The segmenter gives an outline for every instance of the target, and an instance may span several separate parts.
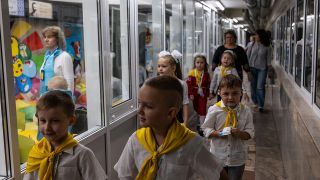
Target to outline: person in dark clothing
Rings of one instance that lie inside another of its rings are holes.
[[[235,69],[236,67],[238,73],[241,80],[243,79],[243,75],[242,70],[243,68],[248,74],[248,79],[251,80],[251,76],[250,71],[248,60],[245,50],[240,46],[239,46],[236,44],[237,36],[234,30],[228,30],[224,33],[224,37],[225,41],[224,45],[219,46],[215,52],[212,61],[212,71],[220,64],[220,60],[222,55],[225,50],[230,50],[234,52],[236,56],[235,59]]]

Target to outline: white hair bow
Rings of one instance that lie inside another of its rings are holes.
[[[175,50],[173,50],[170,54],[170,52],[163,50],[165,51],[161,51],[158,55],[159,58],[169,55],[173,57],[176,63],[179,63],[182,59],[182,55],[179,51]]]
[[[204,53],[194,53],[194,56],[192,57],[201,56],[207,57],[206,56],[206,54]]]

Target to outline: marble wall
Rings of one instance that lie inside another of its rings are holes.
[[[294,85],[292,80],[288,79],[288,76],[278,67],[276,70],[279,78],[277,85],[272,88],[273,108],[273,115],[276,120],[276,128],[278,133],[282,158],[287,179],[292,180],[307,180],[320,179],[320,155],[319,151],[320,139],[320,117],[316,115],[310,104],[308,104],[299,92],[299,88]]]

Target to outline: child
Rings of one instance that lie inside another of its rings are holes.
[[[208,66],[207,64],[205,55],[200,54],[196,54],[194,58],[194,68],[189,72],[188,77],[187,83],[188,87],[188,93],[190,98],[193,102],[193,106],[195,110],[199,116],[200,123],[200,127],[203,123],[205,118],[207,108],[207,99],[209,95],[210,80],[210,76],[208,72]]]
[[[220,80],[219,89],[222,100],[218,102],[213,106],[210,107],[204,123],[202,126],[205,136],[211,139],[211,146],[210,151],[224,162],[224,168],[227,172],[230,180],[240,180],[244,171],[245,163],[247,156],[247,148],[244,141],[254,137],[254,128],[252,114],[250,108],[240,103],[242,82],[239,78],[233,75],[227,75]]]
[[[182,74],[179,61],[180,60],[182,59],[182,54],[176,50],[173,50],[172,53],[166,51],[162,51],[159,53],[158,66],[158,73],[160,76],[163,75],[167,75],[178,78],[178,79],[183,87],[183,104],[182,111],[179,111],[177,117],[179,121],[179,122],[183,123],[184,121],[185,125],[187,125],[189,117],[188,106],[189,102],[188,93],[188,88],[186,82],[182,80]]]
[[[238,77],[239,77],[238,73],[235,67],[234,66],[235,55],[233,51],[229,50],[225,50],[222,55],[221,58],[221,65],[216,68],[215,68],[211,82],[210,87],[210,92],[209,99],[211,99],[215,97],[217,95],[218,87],[220,80],[225,76],[229,74],[232,74]],[[244,88],[243,89],[243,93],[245,100],[248,100],[249,98]],[[217,101],[219,101],[221,100],[221,96],[218,95],[217,97]]]
[[[139,90],[138,101],[139,104],[138,115],[142,128],[133,133],[129,139],[119,159],[114,168],[117,172],[120,179],[152,180],[173,179],[195,179],[195,176],[199,176],[206,180],[210,180],[219,179],[219,174],[222,168],[222,166],[210,152],[204,146],[202,138],[179,123],[176,117],[182,103],[182,99],[183,89],[180,82],[177,79],[170,76],[164,75],[148,79]],[[221,175],[226,175],[223,170]]]
[[[74,109],[75,107],[72,98],[65,92],[58,90],[54,90],[46,93],[38,100],[36,107],[36,116],[39,122],[39,127],[44,136],[39,143],[35,144],[29,154],[24,180],[34,180],[41,179],[39,180],[60,179],[98,179],[103,180],[107,178],[105,173],[91,150],[84,146],[78,143],[68,131],[68,126],[75,122],[75,113]]]
[[[68,84],[66,80],[63,76],[54,76],[53,78],[48,81],[48,91],[55,90],[67,90],[68,88]]]

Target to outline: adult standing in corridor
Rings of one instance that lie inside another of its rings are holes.
[[[222,55],[225,50],[230,50],[234,52],[236,56],[235,59],[235,68],[236,68],[240,78],[243,79],[243,75],[242,70],[243,69],[248,73],[248,77],[250,81],[251,80],[251,76],[250,71],[248,60],[245,50],[240,46],[236,44],[237,40],[237,36],[235,32],[236,31],[229,29],[231,30],[227,30],[224,34],[224,45],[219,46],[215,52],[213,57],[212,64],[212,71],[220,64],[220,60]]]

